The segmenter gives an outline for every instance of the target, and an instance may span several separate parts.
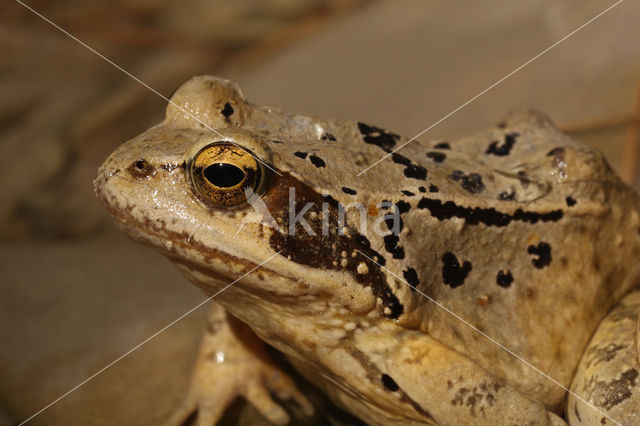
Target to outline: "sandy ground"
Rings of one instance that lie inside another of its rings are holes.
[[[612,3],[592,0],[513,2],[502,0],[460,2],[407,0],[403,2],[379,1],[330,20],[322,29],[248,65],[230,60],[205,70],[238,81],[248,99],[310,115],[366,121],[409,136],[417,134],[584,23]],[[204,299],[164,258],[120,235],[93,199],[89,180],[80,182],[82,200],[97,216],[98,228],[83,237],[45,240],[38,239],[6,240],[0,244],[0,406],[0,424],[15,424],[39,410]],[[457,136],[494,124],[508,109],[539,108],[567,129],[632,113],[640,74],[640,53],[635,42],[640,38],[640,5],[628,0],[446,120],[421,138]],[[36,417],[30,424],[63,425],[156,424],[168,415],[182,396],[196,348],[204,312],[203,308],[183,320]],[[581,139],[603,150],[615,168],[621,167],[625,128],[612,128],[580,135]],[[93,171],[100,160],[96,154],[81,166]],[[159,122],[162,103],[149,109]],[[229,421],[249,425],[254,416]],[[193,73],[203,73],[202,67],[193,65]]]

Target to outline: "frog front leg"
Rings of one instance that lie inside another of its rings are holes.
[[[263,342],[258,339],[246,325],[225,311],[220,305],[214,304],[208,316],[208,325],[203,337],[187,394],[182,403],[167,422],[165,426],[179,426],[191,415],[197,411],[197,426],[209,426],[216,423],[236,397],[242,396],[252,404],[271,422],[277,424],[286,424],[289,420],[289,416],[285,410],[271,398],[270,392],[283,400],[293,398],[308,416],[313,415],[313,406],[297,388],[291,379],[280,369],[272,361]]]
[[[591,339],[577,368],[571,388],[574,393],[569,396],[567,408],[567,415],[570,425],[594,425],[619,423],[626,425],[640,424],[640,367],[639,363],[640,347],[639,333],[640,329],[640,289],[636,289],[623,298],[621,302],[612,309],[603,320]]]

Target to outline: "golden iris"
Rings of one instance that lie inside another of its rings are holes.
[[[192,184],[198,197],[207,204],[214,207],[235,207],[245,204],[250,196],[258,193],[264,173],[261,165],[250,151],[230,142],[217,142],[206,146],[199,151],[190,162],[189,171]]]

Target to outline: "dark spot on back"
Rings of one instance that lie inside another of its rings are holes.
[[[566,198],[566,202],[567,206],[571,207],[575,205],[578,202],[575,199],[570,196],[567,196]]]
[[[433,147],[436,149],[450,149],[450,146],[448,142],[440,142]]]
[[[313,154],[309,156],[309,158],[311,162],[314,166],[319,168],[321,167],[325,167],[326,165],[325,161],[319,157],[314,154]]]
[[[424,186],[420,186],[419,189],[420,192],[424,193],[426,192],[426,188]]]
[[[228,102],[224,104],[224,108],[221,110],[221,114],[227,119],[234,113],[234,109]]]
[[[471,173],[467,175],[463,172],[459,170],[454,170],[450,176],[451,179],[457,182],[461,185],[463,189],[473,194],[476,194],[484,190],[485,187],[482,181],[482,177],[476,173]]]
[[[306,158],[308,154],[306,152],[302,152],[298,151],[299,152],[294,152],[294,155],[302,159],[306,159]]]
[[[429,192],[431,193],[435,193],[439,192],[439,188],[436,185],[432,184],[429,187]]]
[[[420,281],[417,275],[417,273],[415,269],[411,267],[409,267],[403,271],[403,276],[407,283],[411,285],[411,289],[413,292],[418,285],[419,285]]]
[[[436,152],[428,152],[426,155],[427,157],[432,159],[434,162],[439,163],[443,162],[446,158],[446,156],[444,153]]]
[[[426,179],[427,171],[424,167],[414,163],[408,158],[394,152],[391,156],[393,162],[400,164],[405,166],[404,173],[406,177],[422,180]]]
[[[398,246],[399,238],[396,234],[391,234],[383,237],[383,240],[385,245],[385,249],[391,254],[394,259],[403,259],[405,256],[405,252],[403,246]]]
[[[372,144],[378,146],[386,152],[390,152],[400,138],[399,135],[388,132],[384,129],[362,123],[357,123],[360,132],[363,136],[364,143]]]
[[[357,191],[353,189],[346,187],[342,187],[342,191],[347,194],[352,195],[356,195],[357,193]]]
[[[497,284],[501,287],[506,288],[510,287],[514,279],[512,274],[511,271],[507,270],[502,270],[498,272],[496,279]]]
[[[541,269],[549,265],[552,259],[551,254],[551,247],[548,243],[544,242],[540,242],[537,246],[531,245],[528,247],[527,252],[535,257],[531,260],[533,264],[536,268]]]
[[[468,261],[464,261],[461,265],[455,254],[447,251],[442,257],[442,275],[444,284],[448,285],[452,288],[455,288],[463,284],[469,273],[472,269],[472,264]]]
[[[490,144],[486,151],[486,154],[492,154],[498,156],[507,156],[515,144],[517,136],[520,134],[515,132],[513,133],[509,133],[505,135],[503,144],[501,146],[498,141],[495,141]]]
[[[499,122],[497,125],[498,128],[502,129],[506,128],[507,124],[504,122]]]
[[[382,383],[387,390],[394,392],[399,390],[399,387],[395,381],[388,375],[383,373],[381,376],[381,379]]]
[[[401,200],[396,203],[396,207],[397,207],[400,214],[405,213],[409,211],[411,207],[410,203],[409,203],[405,201]]]
[[[555,210],[545,213],[530,212],[517,209],[513,215],[506,214],[499,211],[494,208],[466,207],[456,205],[454,202],[450,201],[443,202],[440,200],[423,197],[416,206],[421,209],[429,209],[431,215],[440,220],[445,220],[455,217],[464,219],[466,224],[475,225],[481,223],[487,226],[495,226],[499,227],[506,226],[513,221],[520,221],[534,224],[540,221],[544,222],[560,220],[563,216],[563,210]]]
[[[401,190],[401,193],[404,195],[409,196],[413,196],[416,195],[412,192],[407,190]]]

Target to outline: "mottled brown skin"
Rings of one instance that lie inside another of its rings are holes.
[[[360,123],[314,119],[248,103],[232,82],[206,76],[190,79],[173,95],[165,121],[123,145],[105,161],[96,179],[96,192],[126,233],[168,255],[190,279],[210,296],[264,261],[268,262],[216,296],[215,301],[248,326],[261,339],[286,354],[297,369],[348,410],[370,424],[561,424],[566,391],[472,328],[469,323],[568,388],[588,340],[605,315],[638,281],[639,199],[613,172],[600,153],[570,140],[537,112],[510,114],[496,128],[454,141],[415,141],[362,175],[357,174],[403,141],[397,135]],[[261,202],[278,224],[268,223],[250,206],[227,209],[208,206],[194,192],[185,169],[201,147],[223,139],[209,127],[249,151],[267,165]],[[282,232],[289,220],[288,188],[295,188],[298,199],[317,203],[305,216],[313,229],[319,230],[320,201],[327,201],[329,216],[335,219],[338,207],[360,202],[370,214],[363,229],[361,214],[347,214],[346,233],[312,237],[300,229],[293,237]],[[375,231],[386,224],[377,219],[385,210],[383,200],[398,207],[403,222],[396,236]],[[221,411],[198,404],[201,412]]]

